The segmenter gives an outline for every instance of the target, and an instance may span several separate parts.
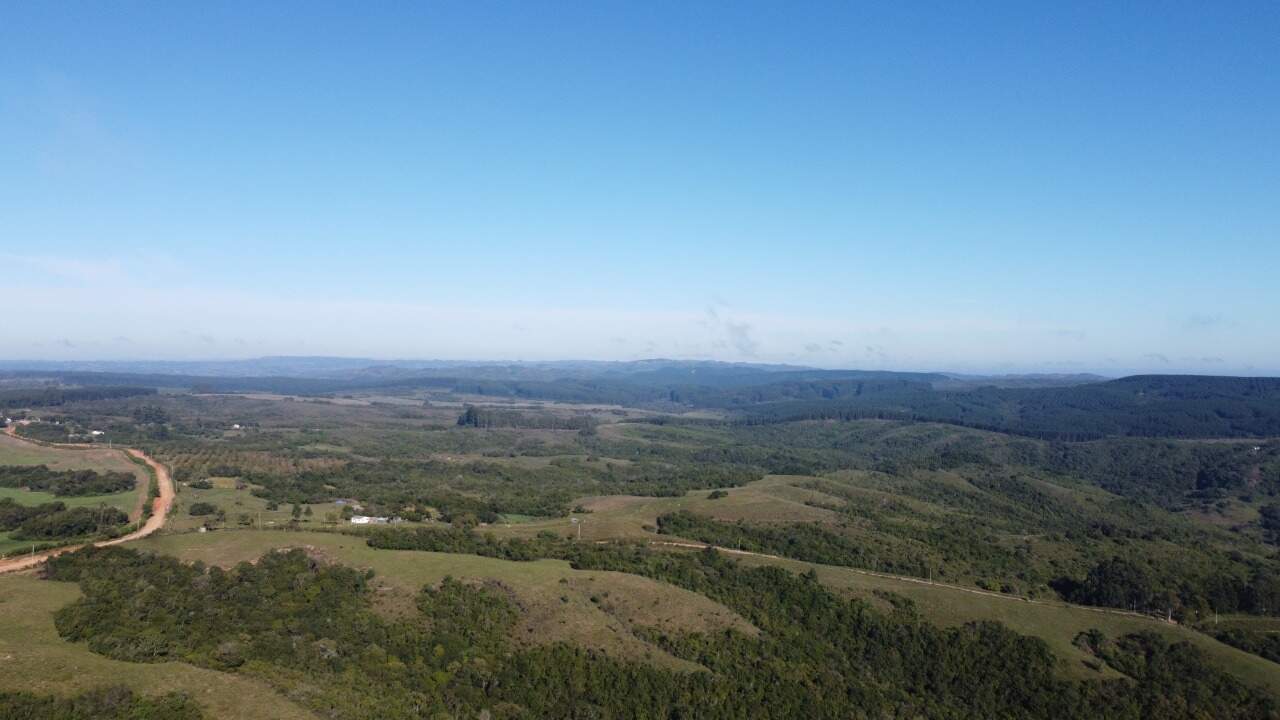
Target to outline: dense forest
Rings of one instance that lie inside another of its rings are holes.
[[[8,531],[12,539],[46,541],[100,535],[113,535],[128,522],[128,515],[113,507],[77,507],[69,508],[62,502],[47,503],[33,506],[19,504],[11,498],[0,498],[0,531]]]
[[[806,419],[859,419],[874,418],[942,422],[1042,438],[1079,441],[1114,436],[1177,437],[1263,437],[1280,435],[1280,378],[1226,378],[1195,376],[1135,376],[1107,382],[1048,388],[1005,388],[987,387],[963,391],[939,391],[926,384],[906,381],[895,383],[857,383],[851,387],[832,386],[822,399],[767,402],[745,409],[747,422],[782,422]]]
[[[1091,567],[1083,578],[1057,577],[1048,583],[1066,599],[1081,604],[1111,607],[1168,616],[1181,620],[1191,616],[1204,617],[1213,612],[1230,613],[1280,614],[1280,566],[1255,562],[1249,569],[1224,565],[1201,572],[1173,571],[1145,558],[1116,556]],[[895,546],[868,542],[865,538],[855,539],[813,524],[759,525],[721,522],[685,511],[658,517],[659,532],[729,548],[782,556],[811,562],[926,577],[955,562],[951,555],[894,550]],[[1000,563],[1008,553],[994,544],[973,543],[970,552],[990,554],[989,563]]]
[[[273,553],[226,571],[118,548],[86,549],[49,562],[51,579],[78,582],[85,596],[57,613],[57,628],[66,639],[86,642],[93,651],[129,661],[185,660],[202,666],[260,677],[323,712],[349,718],[409,718],[443,712],[499,718],[699,718],[1070,717],[1269,718],[1278,711],[1271,700],[1207,665],[1196,649],[1147,635],[1087,639],[1101,661],[1125,671],[1134,681],[1065,682],[1054,675],[1054,659],[1041,641],[1022,637],[990,622],[943,630],[923,622],[906,607],[888,613],[832,593],[811,578],[772,568],[746,569],[711,552],[675,556],[626,546],[581,546],[547,539],[528,545],[571,560],[576,567],[638,573],[703,593],[739,612],[763,632],[758,638],[735,633],[653,637],[667,651],[705,666],[710,672],[680,673],[618,660],[563,645],[514,647],[506,637],[515,613],[506,595],[486,587],[450,580],[421,590],[415,616],[390,620],[370,611],[369,574],[318,562],[299,551]],[[134,601],[138,586],[148,587],[149,603]]]

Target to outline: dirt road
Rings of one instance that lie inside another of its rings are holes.
[[[139,450],[130,448],[122,451],[147,464],[154,472],[159,489],[159,497],[153,501],[151,514],[143,525],[133,532],[114,539],[93,543],[98,546],[116,545],[146,537],[164,526],[176,493],[170,475],[166,467]],[[72,545],[3,560],[0,560],[0,573],[13,572],[32,568],[57,555],[79,549],[85,545]],[[101,449],[101,446],[77,444],[48,444],[55,447]],[[13,438],[30,442],[16,434],[16,426],[10,425],[5,428],[5,432]]]

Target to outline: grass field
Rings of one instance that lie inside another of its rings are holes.
[[[15,551],[26,549],[30,549],[31,545],[30,541],[10,539],[10,532],[0,532],[0,557]]]
[[[72,584],[45,581],[22,575],[0,576],[0,615],[5,619],[0,625],[0,689],[69,696],[102,685],[123,684],[143,694],[159,694],[171,691],[185,692],[202,705],[210,718],[229,718],[299,720],[315,717],[258,681],[232,674],[202,669],[181,663],[140,664],[117,661],[90,652],[85,645],[66,642],[57,636],[51,613],[79,597],[79,590]]]
[[[46,465],[55,470],[76,470],[89,469],[101,472],[125,472],[135,475],[141,484],[149,481],[149,474],[145,468],[131,461],[119,450],[54,448],[25,442],[0,433],[0,465]],[[139,492],[135,490],[106,495],[58,497],[50,493],[29,491],[17,488],[0,488],[0,498],[9,497],[24,505],[36,505],[49,502],[62,502],[69,507],[96,507],[102,504],[117,508],[135,518],[141,509]],[[7,533],[0,533],[0,555],[29,546],[30,542],[10,540]]]
[[[832,511],[804,504],[806,500],[839,501],[821,493],[794,487],[792,483],[804,479],[790,476],[770,476],[739,488],[728,488],[726,497],[713,500],[707,498],[710,491],[702,490],[691,492],[681,497],[615,496],[588,497],[576,501],[590,512],[573,514],[582,522],[581,536],[583,540],[636,539],[672,539],[671,536],[659,536],[644,527],[653,527],[659,515],[681,510],[688,510],[720,520],[729,521],[744,520],[754,522],[832,522],[838,517]],[[484,529],[500,536],[532,536],[545,529],[567,537],[578,532],[567,517],[529,521],[510,525],[499,523]]]
[[[378,579],[377,608],[392,614],[412,609],[415,595],[423,585],[437,582],[446,576],[498,581],[512,593],[521,610],[521,620],[515,631],[517,640],[536,643],[562,641],[584,647],[600,649],[614,656],[651,662],[661,666],[692,670],[697,667],[669,655],[633,634],[634,626],[656,627],[668,632],[715,630],[732,627],[748,633],[756,630],[734,612],[700,595],[641,577],[621,573],[572,570],[564,561],[513,562],[471,555],[371,549],[359,538],[329,533],[235,530],[153,536],[131,546],[136,548],[224,566],[256,559],[273,548],[302,547],[324,558],[358,568],[373,568]]]
[[[68,470],[91,469],[102,472],[109,471],[129,472],[134,474],[145,473],[139,466],[127,459],[121,451],[105,448],[60,448],[39,445],[10,437],[0,432],[0,465],[35,465],[44,464],[55,470]]]

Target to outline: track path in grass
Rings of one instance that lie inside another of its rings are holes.
[[[1022,596],[1003,593],[930,580],[922,578],[878,572],[845,566],[832,566],[857,574],[937,587],[1016,602],[1049,606],[1066,607],[1100,613],[1133,617],[1171,624],[1179,624],[1171,619],[1162,619],[1151,615],[1117,609],[1062,602],[1038,600]],[[771,561],[786,562],[794,560],[780,556],[699,543],[649,540],[650,545],[704,550],[708,548],[731,555],[755,557]],[[606,543],[611,541],[597,541],[597,544]]]
[[[164,526],[175,497],[175,489],[167,468],[140,450],[132,448],[120,450],[149,466],[155,475],[160,495],[152,502],[152,512],[140,528],[126,535],[92,544],[98,546],[107,546],[120,544],[147,537]],[[50,558],[85,546],[81,544],[56,548],[0,561],[0,574],[33,568]],[[42,443],[49,446],[72,449],[102,448],[94,445]],[[33,442],[16,434],[17,426],[11,424],[3,430],[11,437],[24,442]]]

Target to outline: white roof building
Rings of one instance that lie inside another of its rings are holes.
[[[350,520],[351,524],[356,524],[360,525],[367,524],[385,524],[389,522],[388,517],[377,517],[358,515],[353,515]]]

